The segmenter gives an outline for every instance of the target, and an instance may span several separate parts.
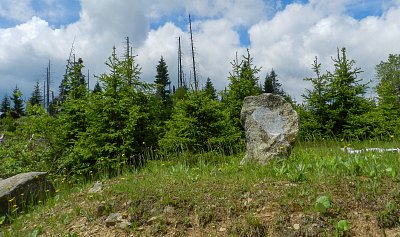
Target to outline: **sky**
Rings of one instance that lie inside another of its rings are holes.
[[[333,66],[332,57],[336,57],[338,48],[347,47],[347,58],[355,60],[355,65],[364,71],[358,76],[370,84],[371,89],[376,83],[375,74],[375,66],[388,58],[389,54],[400,54],[400,0],[219,0],[7,0],[0,0],[0,98],[11,95],[16,85],[21,90],[25,99],[29,99],[37,80],[42,84],[46,76],[46,68],[50,59],[51,65],[51,89],[58,95],[58,87],[65,71],[65,65],[72,47],[75,55],[83,59],[86,73],[90,76],[92,88],[96,81],[95,76],[108,72],[105,62],[111,54],[114,45],[119,53],[123,54],[125,37],[130,37],[137,62],[142,68],[141,80],[153,83],[156,72],[156,67],[161,56],[166,60],[171,82],[177,84],[178,36],[182,38],[183,67],[187,80],[192,79],[191,54],[188,15],[191,13],[197,72],[200,84],[204,84],[208,76],[220,91],[229,84],[228,76],[237,53],[239,57],[249,50],[256,66],[261,67],[259,77],[262,82],[267,73],[274,69],[284,90],[298,101],[303,101],[301,96],[310,85],[302,79],[314,76],[311,67],[316,55],[324,70],[332,70]],[[369,96],[373,96],[373,92],[369,91]]]

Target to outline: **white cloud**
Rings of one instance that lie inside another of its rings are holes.
[[[180,11],[184,11],[186,16],[190,13],[201,18],[223,18],[235,25],[242,25],[247,26],[255,23],[266,16],[266,14],[272,13],[272,0],[249,0],[245,1],[241,0],[193,0],[189,1],[175,0],[153,0],[151,7],[151,16],[155,18],[162,17],[162,16],[171,12],[175,13]]]
[[[292,4],[269,21],[263,21],[253,26],[250,30],[251,46],[256,63],[264,66],[264,74],[273,67],[277,72],[284,87],[288,92],[300,100],[303,89],[308,85],[303,81],[303,77],[312,76],[311,65],[316,55],[325,69],[332,70],[332,62],[331,57],[335,57],[337,48],[346,47],[348,52],[348,58],[356,60],[356,66],[361,68],[365,71],[361,76],[367,80],[374,79],[374,67],[382,60],[386,60],[389,53],[399,53],[400,47],[397,41],[400,37],[400,22],[395,19],[400,19],[400,7],[393,7],[381,17],[368,17],[361,20],[357,20],[344,14],[340,5],[327,6],[332,9],[332,13],[320,11],[320,0],[317,5],[313,3],[304,5]],[[341,1],[345,3],[350,1]]]
[[[236,50],[242,51],[239,45],[239,35],[233,30],[233,26],[227,21],[223,19],[219,20],[211,20],[198,22],[198,30],[194,35],[196,69],[200,84],[205,83],[207,76],[211,78],[216,86],[221,89],[227,85],[227,75],[231,68],[230,62],[233,58]],[[171,23],[166,23],[165,25],[156,30],[152,30],[149,34],[143,46],[138,49],[138,63],[143,67],[143,78],[149,82],[154,81],[155,72],[155,68],[161,56],[163,56],[169,68],[169,72],[170,78],[173,84],[177,84],[177,68],[178,46],[178,37],[181,37],[181,41],[183,57],[183,66],[186,79],[188,83],[193,77],[190,38],[190,34]]]
[[[64,71],[63,67],[68,57],[73,42],[75,37],[74,51],[77,57],[83,57],[87,69],[91,69],[91,73],[99,75],[105,70],[104,63],[110,54],[113,45],[121,45],[125,36],[130,36],[136,46],[140,46],[147,37],[148,27],[148,21],[141,7],[146,6],[146,1],[115,1],[111,2],[104,0],[100,1],[82,0],[82,8],[79,21],[62,28],[54,29],[44,20],[38,17],[33,17],[24,23],[8,29],[0,29],[0,77],[1,93],[9,93],[17,84],[28,98],[36,80],[42,81],[45,76],[45,70],[48,60],[52,59],[53,71],[53,90],[57,90]]]
[[[34,15],[34,12],[30,5],[31,0],[2,0],[0,3],[0,18],[3,18],[16,21],[21,22],[28,20]]]

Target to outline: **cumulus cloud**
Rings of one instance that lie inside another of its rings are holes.
[[[48,60],[52,61],[53,68],[52,77],[53,89],[56,93],[64,71],[64,67],[73,43],[75,56],[84,58],[86,68],[91,70],[91,74],[100,74],[105,70],[104,63],[110,54],[113,45],[121,45],[125,36],[130,36],[139,47],[146,40],[149,27],[147,19],[141,7],[146,6],[146,1],[115,1],[111,2],[105,0],[99,1],[81,0],[82,8],[79,21],[66,26],[55,29],[44,19],[34,16],[27,21],[12,28],[0,29],[0,77],[1,93],[10,93],[17,83],[27,98],[30,94],[36,80],[44,81],[45,75],[45,70]]]
[[[337,48],[346,47],[348,52],[348,58],[356,60],[356,66],[361,67],[364,72],[361,76],[367,81],[374,79],[374,67],[382,60],[386,60],[389,53],[399,53],[400,47],[397,42],[400,35],[400,24],[398,20],[400,16],[400,9],[398,5],[391,8],[381,16],[372,16],[358,20],[344,14],[344,8],[347,1],[343,0],[342,7],[335,4],[327,7],[332,11],[321,11],[320,3],[294,4],[287,6],[283,11],[278,13],[270,20],[261,22],[250,28],[251,47],[254,53],[256,63],[276,70],[285,89],[301,101],[302,88],[309,86],[303,81],[303,77],[312,76],[311,65],[316,55],[325,69],[332,70],[332,57],[335,57]]]
[[[28,20],[34,15],[34,11],[31,6],[30,4],[31,0],[2,0],[0,3],[0,19],[3,18],[19,22],[22,22]]]
[[[190,1],[174,0],[155,0],[151,6],[151,14],[154,18],[161,17],[167,13],[171,12],[175,13],[183,10],[186,15],[190,13],[202,18],[223,18],[235,25],[250,25],[265,17],[266,13],[272,13],[273,10],[271,6],[274,1],[270,0],[249,0],[245,1],[241,0],[194,0]]]
[[[65,26],[55,27],[33,10],[29,0],[5,0],[0,2],[0,17],[6,14],[9,19],[21,21],[19,25],[6,29],[0,29],[0,96],[6,92],[10,93],[17,83],[28,98],[36,80],[43,81],[48,60],[52,59],[53,75],[53,90],[57,90],[73,40],[75,56],[83,58],[86,68],[93,74],[99,75],[107,70],[104,64],[115,44],[122,54],[124,37],[130,36],[139,63],[142,68],[142,78],[149,82],[154,81],[155,68],[161,56],[165,58],[168,65],[172,82],[176,82],[178,37],[182,37],[182,48],[184,55],[184,68],[187,81],[191,76],[191,55],[187,22],[186,18],[189,12],[194,15],[193,25],[197,67],[201,83],[209,76],[218,88],[222,89],[228,84],[227,77],[231,68],[230,62],[235,58],[235,51],[242,55],[246,49],[241,45],[238,27],[248,29],[250,40],[249,48],[256,65],[264,67],[259,76],[262,80],[273,67],[278,74],[285,90],[299,100],[307,84],[303,81],[304,77],[312,76],[311,65],[317,55],[324,67],[329,70],[332,64],[331,57],[335,55],[337,47],[347,47],[349,58],[354,59],[365,72],[362,76],[368,80],[374,78],[374,66],[382,60],[386,60],[389,53],[399,53],[400,47],[397,41],[400,37],[400,5],[397,0],[381,1],[386,4],[380,6],[382,13],[359,19],[348,13],[355,5],[368,2],[360,0],[311,0],[307,3],[295,3],[284,6],[279,1],[267,0],[211,0],[207,1],[157,0],[114,1],[104,0],[81,0],[80,19]],[[13,10],[8,2],[22,4]],[[160,22],[156,28],[150,28],[151,22]],[[25,15],[20,14],[21,9],[28,10]]]

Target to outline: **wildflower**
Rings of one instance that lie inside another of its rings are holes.
[[[7,201],[12,202],[15,200],[15,197],[12,198]]]
[[[58,189],[56,189],[55,192],[57,193],[61,190]]]
[[[11,207],[16,208],[18,206],[15,204]]]

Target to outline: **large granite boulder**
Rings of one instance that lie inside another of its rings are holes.
[[[29,173],[22,173],[11,177],[6,179],[0,180],[0,216],[7,214],[11,211],[16,209],[21,210],[30,205],[40,200],[43,200],[47,197],[54,194],[55,190],[51,181],[47,179],[47,172],[31,172]]]
[[[291,105],[282,96],[267,93],[256,96],[250,96],[245,98],[241,112],[241,122],[245,129],[246,141],[246,154],[241,163],[254,162],[264,164],[269,160],[277,158],[284,158],[289,156],[299,129],[298,115]]]

